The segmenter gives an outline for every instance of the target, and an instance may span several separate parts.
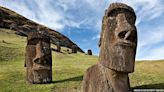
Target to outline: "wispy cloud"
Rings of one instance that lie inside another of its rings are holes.
[[[100,38],[100,35],[95,35],[97,36],[94,36],[93,35],[92,40],[96,40]]]
[[[164,40],[163,42],[164,36],[164,21],[162,16],[164,16],[164,9],[162,0],[29,0],[1,0],[0,5],[11,9],[19,13],[32,20],[45,25],[56,30],[64,33],[68,33],[68,36],[74,40],[78,39],[76,43],[85,49],[90,48],[94,48],[94,52],[92,53],[98,54],[98,51],[96,43],[99,40],[100,36],[102,18],[104,14],[105,9],[109,6],[110,3],[117,2],[122,2],[127,4],[133,7],[136,13],[137,17],[136,26],[137,24],[138,34],[139,37],[138,42],[137,59],[153,59],[164,58],[161,54],[163,54],[164,55],[162,51],[164,50]],[[87,42],[84,44],[83,44],[79,41]],[[82,32],[81,33],[80,35],[78,35],[80,34],[74,31]],[[90,42],[85,41],[87,40],[85,39],[89,39]],[[85,34],[92,34],[91,36],[87,35]],[[88,32],[84,32],[84,30],[86,31]],[[77,35],[79,36],[74,36]]]

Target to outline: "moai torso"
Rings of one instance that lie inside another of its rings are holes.
[[[50,39],[49,37],[42,34],[41,33],[31,32],[30,34],[29,32],[27,39],[26,54],[25,58],[26,68],[26,77],[28,82],[36,84],[34,83],[48,83],[52,81],[52,58],[50,46]]]
[[[83,80],[83,92],[131,92],[128,74],[134,71],[135,56],[136,52],[137,42],[137,33],[135,25],[136,16],[133,9],[130,7],[122,3],[114,3],[109,6],[109,7],[105,12],[105,14],[102,21],[102,29],[99,44],[100,49],[99,62],[98,64],[94,65],[87,69],[86,73]]]

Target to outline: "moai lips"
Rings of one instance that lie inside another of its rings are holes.
[[[52,81],[52,58],[50,46],[50,38],[40,33],[32,32],[28,34],[28,36],[27,40],[28,40],[26,48],[26,54],[25,58],[26,64],[26,74],[27,80],[31,83],[48,83]]]
[[[137,42],[137,33],[135,25],[136,16],[133,10],[133,9],[126,5],[122,4],[112,4],[108,9],[105,14],[104,19],[106,19],[107,20],[103,20],[105,27],[102,29],[104,29],[101,34],[102,36],[101,40],[100,53],[100,57],[99,59],[103,65],[109,68],[117,71],[126,72],[133,72],[134,70],[134,66],[136,50]]]

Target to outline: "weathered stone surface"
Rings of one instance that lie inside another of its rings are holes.
[[[26,77],[28,82],[36,84],[34,83],[50,83],[52,80],[52,58],[50,44],[50,38],[47,36],[43,34],[35,32],[32,32],[28,34],[27,41],[29,42],[27,42],[25,58],[26,70]]]
[[[130,92],[129,80],[128,73],[121,72],[115,71],[106,67],[105,67],[99,63],[99,64],[94,65],[88,69],[87,70],[87,71],[84,77],[83,84],[83,92]]]
[[[136,16],[133,9],[130,7],[122,3],[114,3],[109,6],[109,7],[105,12],[105,14],[102,21],[102,29],[99,44],[100,50],[99,63],[90,67],[86,72],[86,73],[83,80],[83,92],[130,92],[130,86],[128,74],[134,71],[135,58],[137,43],[137,33],[135,25]]]
[[[117,71],[128,72],[133,72],[134,70],[134,64],[136,51],[137,41],[137,33],[135,25],[136,16],[132,8],[124,4],[118,3],[114,3],[113,5],[112,3],[106,11],[103,22],[106,22],[101,24],[105,24],[101,26],[104,27],[101,34],[101,38],[100,55],[99,59],[103,65],[111,69],[113,69]]]
[[[72,53],[77,53],[77,47],[78,46],[74,45],[70,48],[72,49]]]
[[[90,48],[87,53],[88,55],[92,55],[92,50]]]

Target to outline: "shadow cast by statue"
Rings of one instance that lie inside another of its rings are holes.
[[[161,83],[157,84],[152,84],[144,85],[133,87],[133,89],[160,89],[164,88],[164,83]]]
[[[69,81],[82,81],[83,80],[83,76],[81,75],[82,76],[78,76],[66,79],[54,81],[51,83],[59,83]]]

